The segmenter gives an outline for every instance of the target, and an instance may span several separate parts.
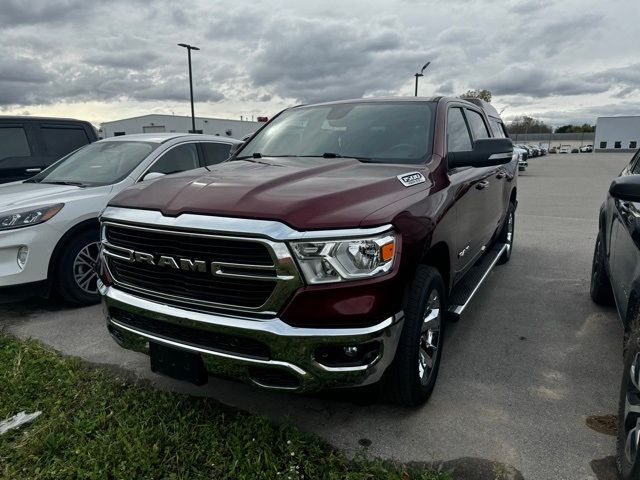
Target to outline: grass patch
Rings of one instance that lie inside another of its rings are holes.
[[[34,341],[20,341],[0,334],[0,421],[23,410],[44,412],[34,422],[0,436],[0,479],[247,479],[389,479],[452,480],[449,473],[408,471],[403,465],[379,460],[366,460],[363,455],[351,462],[317,438],[289,426],[278,426],[263,418],[231,410],[211,400],[158,391],[144,385],[135,385],[103,369],[89,368],[76,359],[63,357]]]

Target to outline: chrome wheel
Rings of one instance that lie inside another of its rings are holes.
[[[441,304],[438,291],[434,289],[429,295],[423,318],[420,339],[418,365],[418,372],[422,385],[427,384],[434,369],[440,344],[441,320],[442,322],[441,308]]]
[[[96,268],[99,256],[100,246],[100,242],[94,242],[87,245],[79,251],[73,263],[73,274],[75,282],[81,290],[89,294],[98,294],[97,282],[98,276]]]
[[[640,446],[640,353],[636,353],[635,357],[631,365],[629,373],[630,377],[630,381],[627,387],[625,402],[623,424],[618,427],[624,429],[625,443],[624,451],[627,462],[633,466]]]
[[[511,210],[508,217],[507,224],[506,244],[507,250],[506,252],[508,256],[511,252],[513,242],[514,228],[514,214]]]

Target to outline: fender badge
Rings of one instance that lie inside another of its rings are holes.
[[[422,183],[426,182],[424,175],[419,172],[411,172],[404,174],[396,176],[400,182],[406,187],[408,187]]]

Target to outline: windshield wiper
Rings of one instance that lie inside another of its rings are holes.
[[[31,179],[24,180],[23,183],[39,183],[42,181],[34,178],[29,178]]]
[[[252,155],[248,155],[237,157],[234,158],[237,160],[241,160],[251,158],[255,158],[257,159],[262,158],[262,154],[258,152],[254,152]]]
[[[311,158],[315,157],[330,158],[350,158],[365,162],[373,160],[368,157],[362,157],[350,155],[344,155],[337,153],[330,152],[326,152],[321,155],[301,155],[300,158]]]
[[[75,186],[82,187],[86,187],[87,185],[81,182],[67,181],[40,181],[39,183],[49,184],[64,185]]]

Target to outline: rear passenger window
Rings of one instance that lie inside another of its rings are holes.
[[[449,152],[464,151],[468,151],[472,150],[472,145],[470,135],[461,108],[451,108],[448,113],[447,124],[447,148]]]
[[[467,110],[466,112],[469,125],[473,134],[473,139],[480,139],[489,138],[490,136],[489,132],[485,123],[481,115],[476,112],[471,110]]]
[[[62,157],[71,152],[81,147],[90,143],[89,139],[84,129],[78,128],[62,128],[41,126],[41,136],[44,144],[45,150],[49,156]]]
[[[30,148],[27,139],[25,131],[22,127],[0,127],[0,160],[12,157],[27,157],[31,155]]]
[[[490,118],[490,122],[492,131],[493,131],[494,137],[499,138],[507,138],[506,131],[505,133],[504,125],[499,121],[492,118]]]
[[[204,150],[205,154],[206,165],[212,165],[217,164],[225,160],[229,157],[230,150],[231,148],[231,144],[221,143],[207,142],[201,144]]]

